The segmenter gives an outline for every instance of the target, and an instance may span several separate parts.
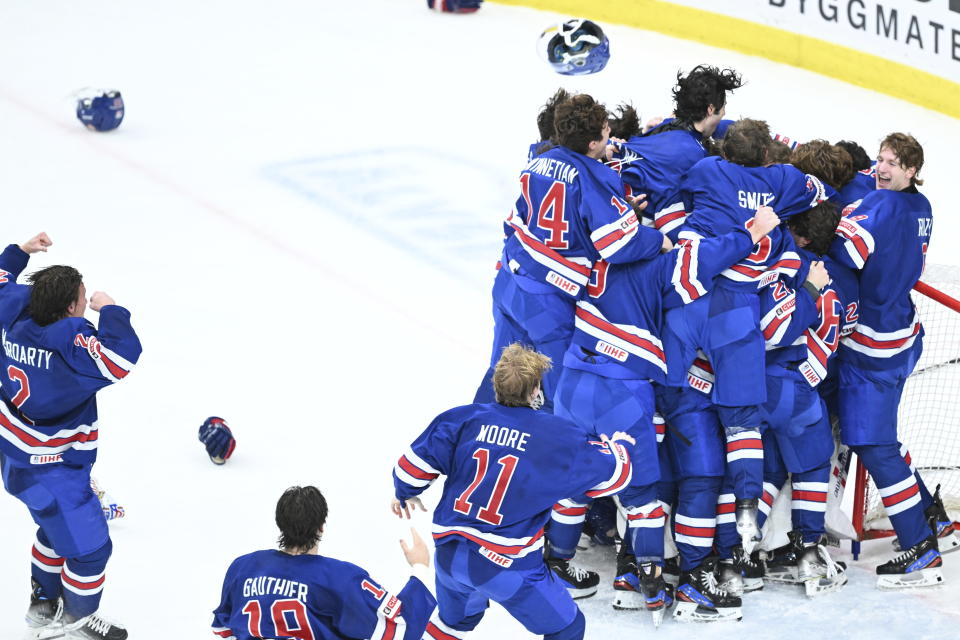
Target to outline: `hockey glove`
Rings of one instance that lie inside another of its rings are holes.
[[[204,443],[207,452],[212,462],[219,465],[224,464],[230,457],[235,449],[236,441],[226,421],[218,417],[209,417],[199,429],[199,440]]]

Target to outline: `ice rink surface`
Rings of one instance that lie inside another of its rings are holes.
[[[610,105],[629,99],[645,117],[669,112],[676,73],[702,63],[736,67],[748,82],[728,104],[728,117],[756,116],[791,138],[857,139],[871,154],[889,131],[910,131],[924,145],[927,164],[921,174],[936,214],[930,261],[959,264],[955,155],[960,122],[909,104],[790,67],[617,25],[604,25],[612,43],[612,62],[597,76],[570,79],[555,75],[535,54],[535,38],[557,15],[490,4],[470,16],[436,15],[419,0],[320,1],[88,2],[5,0],[0,6],[0,196],[5,242],[22,242],[44,229],[56,245],[34,258],[28,270],[59,262],[80,268],[89,291],[105,290],[131,310],[145,349],[137,369],[123,383],[100,394],[101,453],[93,474],[126,507],[128,516],[110,526],[114,544],[101,611],[128,626],[134,639],[205,638],[226,568],[234,556],[274,545],[273,507],[281,491],[292,484],[317,484],[331,505],[321,553],[358,563],[395,590],[408,574],[397,541],[403,531],[388,514],[392,466],[401,451],[439,411],[470,401],[486,365],[491,335],[489,291],[501,235],[540,106],[559,85],[593,94]],[[880,593],[873,588],[873,566],[891,555],[887,541],[866,544],[866,556],[850,568],[850,583],[842,592],[811,602],[790,588],[772,586],[745,599],[743,623],[686,627],[666,620],[657,637],[726,637],[945,638],[955,634],[960,618],[960,558],[946,556],[947,586],[921,593]],[[0,638],[19,638],[28,596],[32,524],[22,503],[5,494],[0,499]],[[587,637],[610,640],[652,631],[648,616],[610,608],[612,552],[598,547],[582,554],[582,561],[603,566],[601,594],[581,603],[588,620]],[[120,129],[107,135],[88,132],[74,119],[71,92],[87,85],[120,88],[129,110]],[[197,427],[210,414],[228,418],[239,441],[226,467],[212,466],[197,439]],[[496,604],[473,637],[498,640],[531,637]],[[426,535],[430,521],[424,515],[415,524]]]

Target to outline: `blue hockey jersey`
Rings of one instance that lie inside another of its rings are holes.
[[[689,172],[681,187],[681,194],[688,216],[679,234],[680,238],[715,237],[744,226],[760,206],[770,205],[782,220],[807,210],[829,198],[826,188],[816,177],[804,174],[790,165],[773,165],[766,167],[744,167],[716,157],[708,157],[698,163]],[[780,274],[793,278],[801,264],[787,232],[779,227],[761,240],[746,258],[723,273],[726,279],[723,285],[745,290],[757,290],[775,281]]]
[[[840,188],[837,200],[842,210],[846,207],[861,200],[870,193],[876,190],[876,170],[875,165],[869,169],[857,172],[851,180]]]
[[[566,419],[526,407],[509,407],[495,403],[466,405],[441,413],[400,457],[393,471],[396,498],[402,501],[421,493],[441,475],[446,476],[440,500],[434,511],[433,537],[437,546],[453,540],[468,540],[485,558],[502,567],[528,568],[542,562],[543,533],[554,504],[562,499],[581,495],[597,498],[614,494],[627,487],[633,474],[628,450],[619,443],[609,444]]]
[[[815,300],[802,286],[796,289],[782,279],[761,290],[761,327],[766,343],[768,365],[796,366],[810,386],[815,387],[827,377],[829,364],[837,350],[842,337],[851,333],[856,324],[857,288],[856,279],[850,270],[825,258],[825,264],[832,279]],[[798,249],[803,265],[798,280],[805,280],[810,262],[823,259],[803,249]]]
[[[867,195],[858,206],[841,219],[830,255],[837,262],[859,271],[859,317],[857,326],[841,343],[841,359],[858,367],[877,370],[899,368],[919,357],[924,332],[909,293],[922,274],[932,228],[932,210],[929,202],[914,186],[902,191],[877,190]]]
[[[622,265],[611,265],[602,261],[595,265],[593,282],[586,298],[577,302],[574,337],[564,359],[564,366],[589,371],[606,377],[625,379],[643,379],[664,383],[667,365],[661,338],[661,329],[665,310],[697,300],[713,288],[714,281],[721,272],[747,255],[753,245],[751,235],[742,227],[717,238],[707,238],[681,243],[673,250],[647,261]]]
[[[642,226],[636,214],[624,199],[624,185],[616,172],[598,161],[559,145],[534,158],[520,175],[521,194],[505,224],[506,237],[502,259],[516,275],[552,285],[558,293],[575,299],[581,297],[588,282],[593,263],[600,259],[620,263],[650,258],[660,251],[664,239],[655,230]]]
[[[682,215],[678,215],[678,196],[681,182],[687,171],[707,155],[701,136],[696,130],[676,129],[644,136],[635,136],[619,146],[620,151],[615,158],[623,180],[633,194],[646,193],[648,205],[644,212],[644,216],[651,218],[656,228],[666,234],[682,223]]]
[[[0,359],[3,374],[0,386],[0,450],[15,464],[90,464],[95,460],[98,440],[96,392],[126,377],[140,356],[141,344],[130,322],[130,312],[121,306],[107,305],[100,310],[99,329],[84,318],[65,318],[42,327],[32,320],[27,310],[30,298],[31,286],[16,284],[16,279],[27,265],[28,255],[16,245],[9,245],[0,256],[0,330],[3,346]]]
[[[420,640],[436,604],[435,598],[419,579],[411,577],[400,592],[394,595],[372,579],[366,571],[354,564],[318,555],[293,555],[275,550],[261,550],[239,557],[230,565],[224,580],[220,604],[214,612],[212,627],[214,635],[228,640],[283,639],[339,640],[353,638],[376,640]]]

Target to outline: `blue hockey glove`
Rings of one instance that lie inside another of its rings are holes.
[[[218,417],[209,417],[199,429],[199,440],[204,443],[207,452],[212,462],[219,465],[224,464],[231,457],[236,445],[236,441],[226,421]]]
[[[427,0],[428,8],[442,12],[461,13],[469,13],[476,12],[480,7],[483,0]]]

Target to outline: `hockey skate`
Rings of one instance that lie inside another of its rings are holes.
[[[747,555],[741,545],[737,545],[732,548],[732,557],[728,559],[722,559],[719,564],[720,572],[719,580],[721,589],[732,595],[739,597],[745,593],[762,589],[765,572],[763,563],[759,556],[759,552],[755,551],[751,554]]]
[[[127,640],[128,634],[125,628],[102,617],[97,612],[74,621],[64,620],[64,640]]]
[[[794,584],[798,584],[797,569],[797,550],[802,547],[802,537],[798,530],[788,532],[790,543],[767,552],[764,579],[772,582]]]
[[[717,585],[716,574],[716,559],[707,559],[698,567],[681,575],[679,587],[676,592],[676,605],[673,617],[680,622],[738,621],[742,619],[741,599],[726,592]]]
[[[635,556],[624,551],[621,544],[621,550],[618,555],[617,561],[616,576],[613,583],[614,597],[612,605],[615,609],[626,610],[641,609],[645,608],[645,600],[641,593],[640,584]]]
[[[740,536],[743,549],[749,554],[753,552],[761,540],[761,531],[758,525],[758,511],[759,499],[737,499],[735,505],[735,514],[737,531]]]
[[[665,558],[663,568],[662,570],[665,581],[675,589],[678,586],[681,572],[680,571],[679,556],[674,556],[669,558]]]
[[[548,566],[566,585],[568,593],[575,599],[584,598],[594,595],[598,591],[599,577],[597,572],[589,571],[572,564],[568,559],[550,558],[546,561]]]
[[[35,579],[31,578],[32,589],[29,606],[25,618],[28,628],[27,638],[31,640],[44,640],[58,638],[62,638],[64,633],[60,620],[62,613],[62,600],[58,598],[57,600],[44,599],[40,597],[40,586]]]
[[[808,597],[813,597],[837,591],[847,583],[846,567],[844,563],[835,562],[830,556],[822,539],[814,543],[802,543],[802,549],[797,549],[797,580],[804,585],[805,592]]]
[[[645,562],[639,565],[638,571],[640,586],[646,609],[651,612],[655,628],[659,627],[662,622],[665,610],[673,603],[673,596],[671,587],[665,582],[661,567],[653,562]]]
[[[875,568],[878,575],[877,588],[884,590],[891,590],[935,586],[943,583],[942,566],[942,559],[937,548],[937,537],[931,536],[905,551],[892,560]]]
[[[930,527],[937,537],[938,549],[941,554],[949,553],[960,549],[960,536],[946,510],[940,496],[940,486],[938,484],[932,497],[933,501],[924,512]],[[894,547],[896,551],[901,551],[898,540],[894,539]]]

